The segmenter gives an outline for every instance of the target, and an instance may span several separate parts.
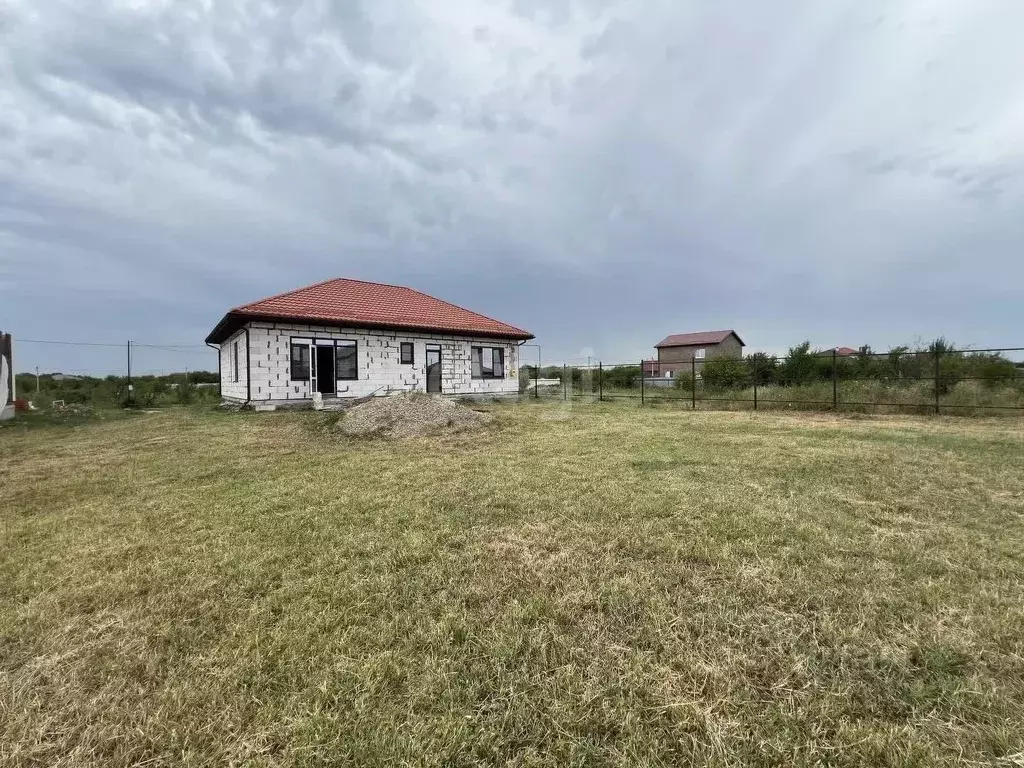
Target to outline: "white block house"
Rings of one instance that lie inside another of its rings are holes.
[[[512,394],[518,392],[519,345],[534,337],[528,332],[408,288],[348,279],[334,279],[238,307],[229,311],[205,341],[219,350],[221,392],[224,400],[252,406],[278,405],[311,400],[315,391],[327,399],[341,399],[413,391],[451,395],[484,394]]]

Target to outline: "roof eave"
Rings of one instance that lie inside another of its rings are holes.
[[[206,343],[215,344],[223,343],[248,322],[279,322],[342,328],[364,328],[376,330],[399,330],[450,335],[506,339],[525,342],[535,338],[533,334],[518,328],[515,332],[501,332],[481,330],[468,330],[422,325],[394,323],[378,323],[362,321],[341,321],[332,319],[274,315],[263,313],[253,313],[242,310],[231,310],[216,326],[206,339]]]

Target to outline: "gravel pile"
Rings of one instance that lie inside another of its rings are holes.
[[[479,429],[493,419],[492,415],[473,410],[453,401],[427,395],[410,394],[379,397],[346,410],[338,425],[340,431],[349,436],[370,437],[402,438],[463,432]]]

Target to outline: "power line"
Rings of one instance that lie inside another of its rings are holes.
[[[177,351],[188,349],[200,349],[212,352],[212,348],[206,346],[201,344],[152,344],[133,341],[133,348],[135,346]]]
[[[16,339],[17,343],[47,344],[54,345],[77,346],[89,346],[119,348],[123,348],[127,342],[114,343],[78,341],[54,340]],[[133,347],[145,347],[173,351],[180,351],[189,349],[210,350],[205,344],[153,344],[132,341]]]
[[[122,348],[126,345],[123,343],[116,344],[110,343],[86,342],[60,341],[24,339],[16,339],[16,344],[23,344],[27,343],[34,344],[43,344],[73,346],[88,346],[97,347]]]
[[[195,351],[172,347],[144,344],[137,344],[133,343],[133,349],[138,348],[152,349],[157,350],[171,352],[179,354],[198,355],[211,355],[213,350],[207,348],[203,351],[195,350]]]

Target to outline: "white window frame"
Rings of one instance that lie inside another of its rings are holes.
[[[695,351],[694,359],[701,360],[705,359],[706,355],[706,348],[700,348]]]

